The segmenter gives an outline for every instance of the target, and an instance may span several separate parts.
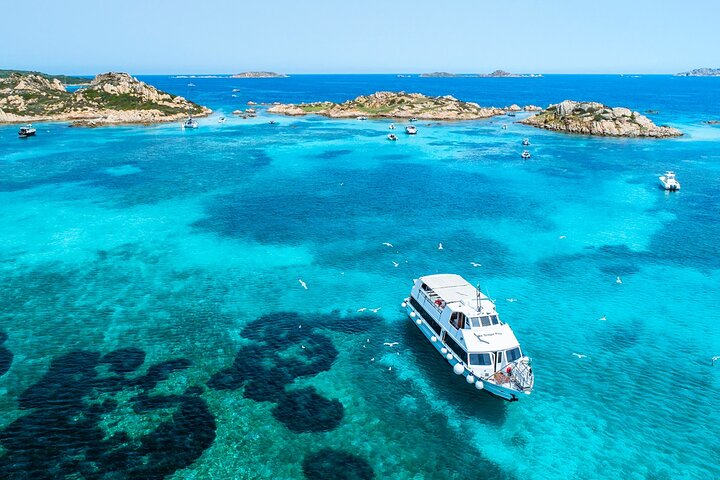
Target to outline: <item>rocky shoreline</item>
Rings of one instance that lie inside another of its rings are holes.
[[[296,104],[282,104],[274,105],[267,110],[268,113],[296,116],[315,114],[332,118],[353,118],[357,117],[378,118],[391,118],[406,119],[415,118],[425,120],[466,120],[481,119],[505,114],[510,111],[533,111],[541,109],[531,105],[523,108],[517,105],[503,108],[493,107],[483,107],[476,103],[461,101],[449,95],[437,97],[428,96],[418,93],[394,92],[377,92],[370,95],[362,96],[342,103],[326,102],[319,102]]]
[[[200,117],[209,115],[212,110],[189,101],[182,97],[169,94],[138,80],[126,73],[106,73],[98,75],[85,87],[71,93],[56,79],[51,80],[35,74],[26,75],[14,74],[0,80],[0,123],[23,123],[45,121],[67,121],[79,126],[95,126],[115,124],[149,124],[175,121],[192,116]]]
[[[560,103],[550,106],[542,112],[522,120],[518,123],[545,129],[570,133],[600,136],[629,137],[644,137],[659,138],[674,137],[684,135],[681,131],[671,127],[655,125],[648,117],[624,107],[610,107],[594,102],[579,102],[566,100]]]

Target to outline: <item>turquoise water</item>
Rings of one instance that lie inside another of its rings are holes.
[[[720,128],[701,123],[720,116],[720,84],[701,79],[557,76],[538,79],[400,79],[390,76],[300,76],[287,79],[253,80],[148,78],[157,86],[201,101],[217,111],[192,132],[176,125],[75,129],[62,124],[39,124],[37,137],[18,141],[15,126],[0,126],[0,469],[7,478],[342,478],[488,478],[626,478],[687,479],[720,477],[720,363],[713,367],[710,359],[719,353]],[[588,98],[660,113],[650,116],[688,133],[680,139],[650,140],[575,137],[513,124],[519,117],[443,124],[420,122],[418,135],[387,142],[388,122],[275,117],[279,125],[268,125],[270,115],[244,120],[228,114],[248,101],[338,100],[381,89],[402,89],[503,105]],[[408,320],[399,305],[418,275],[452,271],[482,284],[533,360],[537,390],[523,401],[509,404],[476,391],[454,374]],[[658,188],[657,176],[667,169],[676,169],[683,189],[669,195]],[[523,137],[530,137],[532,159],[520,160]]]

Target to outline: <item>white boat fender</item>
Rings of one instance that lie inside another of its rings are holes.
[[[465,370],[463,365],[459,363],[456,363],[453,368],[453,372],[458,375],[461,375],[464,371]]]
[[[415,318],[416,316],[415,312],[410,312],[410,316],[411,318]]]
[[[447,354],[448,352],[447,348],[443,347],[441,349],[441,353],[443,354]]]
[[[447,353],[446,358],[449,362],[450,361],[453,359],[453,355],[451,353]]]
[[[400,305],[404,308],[406,308],[407,304],[408,303],[404,302]]]
[[[432,336],[431,339],[432,342],[436,342],[437,341],[437,337],[436,336]]]
[[[473,375],[468,375],[466,378],[467,383],[471,384],[475,382],[475,379]]]
[[[416,323],[417,325],[421,325],[422,324],[422,320],[418,319],[417,318]]]
[[[475,386],[478,390],[482,390],[484,389],[484,385],[482,381],[478,380],[475,382]]]

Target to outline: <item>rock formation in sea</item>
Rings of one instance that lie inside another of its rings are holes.
[[[276,73],[275,72],[257,71],[251,71],[249,72],[244,72],[231,75],[231,78],[281,78],[286,77],[289,75]]]
[[[658,138],[679,136],[683,134],[676,128],[655,125],[649,118],[627,108],[619,107],[608,107],[602,104],[594,102],[579,102],[567,100],[550,106],[543,111],[520,121],[520,123],[550,130],[581,134],[601,136],[636,137],[653,137]]]
[[[674,76],[720,76],[720,68],[699,68],[690,71],[678,73]]]
[[[312,113],[333,118],[352,118],[361,116],[391,118],[415,118],[429,120],[465,120],[486,118],[506,113],[503,109],[492,107],[482,107],[476,103],[461,101],[449,95],[437,97],[428,96],[418,93],[394,92],[377,92],[370,95],[362,96],[342,103],[324,102],[318,102],[302,104],[281,104],[272,106],[267,112],[294,116],[303,115]]]
[[[207,116],[211,110],[180,97],[159,90],[152,86],[140,81],[126,73],[104,73],[96,76],[88,86],[72,93],[68,92],[60,81],[33,74],[28,75],[12,74],[6,78],[0,78],[0,122],[63,121],[73,121],[77,124],[94,126],[103,124],[150,123],[173,121],[190,116]]]

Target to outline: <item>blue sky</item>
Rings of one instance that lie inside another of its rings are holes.
[[[290,73],[366,73],[443,71],[460,72],[487,72],[497,69],[528,73],[671,73],[698,67],[720,67],[717,18],[720,11],[720,0],[445,0],[383,0],[333,1],[129,0],[119,1],[35,0],[23,7],[16,3],[3,7],[5,16],[0,29],[0,68],[34,69],[53,73],[91,74],[111,70],[127,71],[136,74],[193,73],[226,73],[250,70],[269,70]]]

